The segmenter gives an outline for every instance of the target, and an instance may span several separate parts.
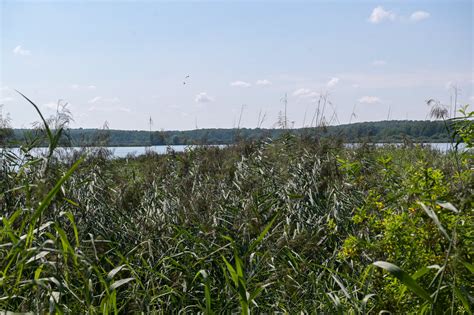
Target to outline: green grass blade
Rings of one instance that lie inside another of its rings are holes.
[[[271,228],[275,221],[278,215],[279,214],[276,214],[260,234],[258,238],[251,244],[249,249],[248,251],[249,253],[253,251],[264,238],[268,232]]]
[[[474,274],[474,265],[470,263],[464,262],[466,261],[461,261],[462,264],[473,274]]]
[[[439,220],[435,212],[430,208],[423,204],[424,203],[419,202],[425,212],[433,221],[437,226],[442,234],[450,241],[452,241],[451,240],[450,236],[449,236]]]
[[[53,141],[53,136],[51,131],[47,122],[43,116],[41,112],[35,103],[33,102],[27,97],[23,94],[17,90],[14,90],[18,93],[30,103],[35,109],[39,115],[44,124],[48,137],[51,143],[52,139]]]
[[[81,158],[73,164],[73,165],[66,173],[56,184],[49,192],[45,198],[41,201],[39,206],[35,212],[31,219],[31,222],[35,221],[38,218],[51,202],[52,200],[59,191],[64,182],[69,178],[81,163],[83,160],[83,158]]]
[[[372,264],[383,269],[387,271],[391,274],[397,278],[412,291],[417,295],[427,301],[433,304],[433,300],[428,292],[424,289],[407,273],[397,266],[391,263],[382,261],[377,261]]]
[[[454,291],[457,298],[458,299],[460,300],[464,308],[468,314],[472,314],[472,311],[471,311],[468,299],[466,297],[460,289],[456,287],[454,287]]]

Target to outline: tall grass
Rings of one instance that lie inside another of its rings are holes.
[[[370,145],[349,149],[334,141],[321,141],[313,136],[303,138],[287,135],[275,141],[243,143],[226,148],[206,147],[161,156],[153,154],[133,158],[112,160],[99,152],[59,159],[52,152],[59,150],[55,138],[59,130],[50,128],[46,119],[42,119],[50,150],[44,158],[34,158],[28,145],[17,154],[1,150],[0,207],[2,211],[0,230],[0,311],[48,313],[243,313],[340,313],[411,312],[470,313],[472,308],[473,211],[471,159],[466,155],[443,154],[421,147],[374,147]]]

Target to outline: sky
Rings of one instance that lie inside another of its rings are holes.
[[[71,127],[100,128],[107,122],[110,129],[148,130],[151,116],[153,130],[185,130],[198,128],[275,127],[287,99],[287,117],[294,128],[310,125],[322,94],[329,100],[324,113],[331,124],[392,119],[427,119],[429,110],[425,100],[432,98],[452,107],[456,87],[458,105],[474,104],[473,23],[473,1],[234,1],[47,1],[18,1],[0,0],[0,102],[3,106],[3,115],[9,113],[13,127],[30,128],[39,117],[31,106],[13,90],[20,91],[36,103],[47,117],[55,113],[58,103],[66,103],[74,118]]]

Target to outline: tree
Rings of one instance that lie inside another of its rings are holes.
[[[5,146],[10,137],[13,135],[13,131],[11,127],[11,119],[9,113],[4,114],[3,111],[3,105],[0,105],[0,146]]]

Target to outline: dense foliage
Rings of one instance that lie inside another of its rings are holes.
[[[2,216],[0,230],[0,309],[18,312],[88,313],[217,312],[279,312],[374,313],[384,310],[395,313],[417,312],[468,313],[472,310],[474,240],[471,155],[454,152],[447,154],[411,145],[401,147],[364,145],[349,149],[336,142],[287,135],[275,141],[244,143],[226,148],[202,147],[183,153],[153,154],[127,159],[109,159],[107,150],[98,148],[78,160],[78,154],[52,154],[57,148],[50,146],[50,152],[40,159],[29,155],[30,145],[26,144],[18,156],[7,150],[1,151],[0,206]],[[58,138],[57,131],[46,129],[46,135],[50,142]]]
[[[301,135],[283,133],[277,140],[243,141],[227,148],[197,147],[183,153],[153,154],[114,160],[106,148],[85,149],[81,152],[58,148],[70,117],[66,114],[47,121],[32,102],[42,120],[43,129],[25,140],[19,152],[6,149],[0,150],[0,311],[28,313],[204,313],[352,313],[472,313],[474,269],[473,265],[474,243],[472,151],[454,151],[443,153],[408,143],[403,146],[377,146],[365,144],[347,149],[341,141],[328,140],[316,133]],[[472,114],[463,109],[464,118],[448,121],[457,138],[471,148],[473,136]],[[48,151],[39,157],[30,153],[40,142],[48,142]],[[100,133],[99,140],[107,140],[107,133]],[[2,126],[8,129],[8,121],[2,118]]]
[[[221,144],[229,144],[244,140],[249,141],[261,140],[269,138],[276,139],[288,132],[295,135],[305,136],[317,133],[321,137],[330,139],[336,137],[351,143],[364,141],[377,142],[450,142],[451,138],[443,121],[382,121],[378,122],[352,123],[354,124],[311,128],[306,128],[285,130],[281,129],[263,129],[259,128],[253,129],[244,128],[238,129],[200,129],[185,131],[142,131],[87,129],[69,129],[62,137],[62,142],[75,146],[102,145],[105,136],[107,140],[107,144],[111,146],[138,146],[159,145]],[[10,138],[10,142],[14,145],[30,135],[35,130],[15,129],[13,134]]]

